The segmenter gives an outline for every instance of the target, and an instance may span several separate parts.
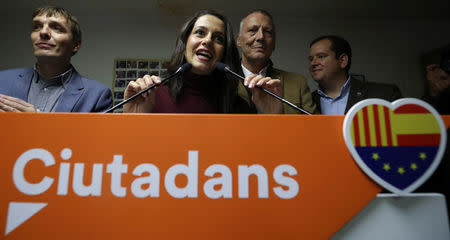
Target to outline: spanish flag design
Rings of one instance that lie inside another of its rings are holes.
[[[438,163],[435,163],[441,145],[445,146],[445,138],[441,136],[446,133],[440,123],[440,116],[434,114],[424,106],[416,103],[421,100],[415,99],[414,103],[407,103],[394,108],[385,104],[372,104],[361,106],[357,111],[352,114],[352,119],[346,120],[346,124],[350,125],[347,134],[346,141],[350,140],[358,156],[369,169],[378,177],[401,191],[409,187],[426,173],[429,172],[430,167],[436,168]]]

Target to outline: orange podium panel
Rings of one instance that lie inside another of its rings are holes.
[[[361,171],[349,154],[342,135],[343,116],[231,115],[117,114],[28,114],[0,113],[1,132],[0,205],[0,239],[136,239],[140,238],[171,239],[324,239],[330,237],[379,193],[381,189]]]

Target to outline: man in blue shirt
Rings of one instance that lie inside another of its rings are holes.
[[[313,92],[313,101],[315,102],[322,114],[331,115],[343,115],[355,104],[360,101],[369,98],[380,98],[389,101],[393,101],[401,97],[401,93],[397,86],[389,84],[373,83],[362,81],[352,77],[349,73],[352,54],[350,44],[344,39],[340,37],[332,35],[319,37],[311,42],[310,47],[310,54],[309,59],[310,61],[309,70],[312,77],[319,85],[319,89]]]
[[[111,89],[96,81],[82,77],[70,63],[72,57],[81,48],[81,30],[77,19],[63,8],[51,6],[44,6],[34,10],[32,17],[32,28],[30,36],[34,55],[38,61],[33,68],[13,69],[0,71],[0,112],[98,112],[106,110],[112,103]]]

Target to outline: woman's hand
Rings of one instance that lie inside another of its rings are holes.
[[[124,105],[123,110],[124,113],[147,113],[152,111],[156,103],[156,94],[158,87],[156,87],[144,93],[140,96]],[[139,78],[135,81],[130,82],[125,90],[124,95],[124,99],[128,99],[135,94],[147,88],[153,84],[160,84],[161,82],[160,77],[152,75],[152,76],[146,74],[143,78]]]

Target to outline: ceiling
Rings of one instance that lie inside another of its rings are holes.
[[[213,9],[218,10],[227,15],[242,15],[250,10],[262,8],[267,10],[277,17],[282,16],[322,18],[337,17],[391,18],[450,18],[450,0],[351,0],[249,0],[245,1],[241,0],[227,0],[222,1],[208,0],[90,0],[80,0],[76,1],[70,0],[6,0],[6,2],[2,1],[2,12],[15,12],[12,10],[30,9],[46,4],[62,6],[69,9],[74,12],[80,11],[97,13],[112,12],[129,12],[139,14],[156,14],[187,16],[200,9]]]

